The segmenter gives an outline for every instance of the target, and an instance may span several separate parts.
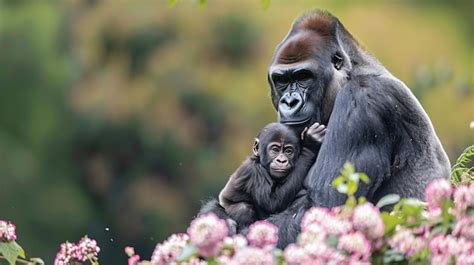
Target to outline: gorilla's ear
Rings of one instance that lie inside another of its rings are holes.
[[[254,155],[257,157],[259,156],[258,152],[259,148],[259,139],[257,138],[255,138],[255,142],[254,142],[252,150]]]

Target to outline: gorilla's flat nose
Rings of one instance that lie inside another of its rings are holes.
[[[292,93],[288,93],[283,96],[280,100],[279,105],[279,111],[285,116],[291,115],[297,112],[302,107],[303,103],[303,101],[301,97],[298,93],[294,92]]]
[[[277,157],[276,160],[278,163],[283,164],[287,163],[287,159],[285,158]]]
[[[287,97],[282,98],[281,103],[285,104],[290,108],[292,108],[297,105],[298,102],[299,104],[299,100],[296,98],[291,96],[287,96]]]

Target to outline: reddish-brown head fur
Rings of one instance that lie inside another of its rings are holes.
[[[291,31],[287,38],[279,48],[276,59],[276,63],[289,64],[306,60],[316,53],[318,47],[325,47],[328,42],[335,36],[337,21],[331,14],[320,11],[315,11],[303,16],[295,22]]]

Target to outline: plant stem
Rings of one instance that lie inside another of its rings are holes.
[[[31,265],[35,263],[33,263],[27,260],[19,258],[17,258],[16,262],[18,263]],[[3,260],[7,260],[4,256],[0,255],[0,260],[3,259]]]

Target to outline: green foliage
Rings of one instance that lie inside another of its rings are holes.
[[[194,245],[190,244],[188,245],[186,245],[186,246],[182,251],[178,258],[178,261],[184,261],[188,260],[192,257],[197,256],[198,254],[197,248]]]
[[[470,182],[474,181],[474,166],[470,166],[474,157],[474,144],[465,149],[459,157],[456,162],[452,167],[451,172],[451,179],[454,184],[457,185],[463,182]]]
[[[11,265],[15,265],[18,258],[18,257],[23,258],[25,258],[25,253],[21,246],[16,243],[15,241],[10,241],[12,242],[0,242],[0,253],[10,264]]]
[[[383,197],[377,202],[376,207],[381,208],[394,204],[400,201],[400,196],[396,194],[389,194]]]
[[[341,175],[335,178],[332,184],[341,194],[344,194],[348,197],[345,204],[346,206],[351,208],[357,206],[357,200],[355,194],[357,192],[359,185],[360,180],[366,184],[370,183],[369,182],[369,177],[364,173],[355,172],[355,168],[353,164],[346,162],[341,170]],[[360,202],[364,202],[363,198]]]

